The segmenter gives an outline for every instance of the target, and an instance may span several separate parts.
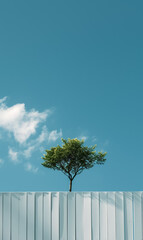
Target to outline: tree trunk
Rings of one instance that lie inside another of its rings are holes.
[[[70,185],[69,192],[73,191],[72,190],[72,179],[70,179]]]

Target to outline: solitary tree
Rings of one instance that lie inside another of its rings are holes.
[[[97,154],[95,150],[96,146],[96,145],[89,147],[82,145],[84,144],[84,140],[79,140],[75,138],[76,139],[67,139],[69,140],[62,139],[63,144],[64,143],[62,147],[58,145],[57,147],[53,147],[49,150],[45,150],[46,152],[42,158],[45,161],[41,164],[45,167],[50,168],[54,170],[58,170],[63,172],[69,179],[70,181],[70,185],[69,190],[71,193],[72,189],[72,182],[75,177],[81,173],[84,169],[88,169],[93,167],[96,164],[104,164],[105,160],[106,160],[105,157],[106,153],[98,152]]]

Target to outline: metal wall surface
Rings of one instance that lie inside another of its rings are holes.
[[[0,193],[0,240],[143,240],[143,192],[71,192],[73,193],[65,192],[29,192],[25,193]]]

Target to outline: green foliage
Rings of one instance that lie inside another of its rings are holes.
[[[41,164],[45,167],[61,171],[72,181],[75,177],[77,175],[81,173],[84,169],[88,169],[93,167],[96,164],[102,164],[106,161],[105,157],[106,153],[98,152],[97,154],[95,150],[96,146],[97,145],[95,145],[91,147],[83,146],[84,142],[82,139],[81,141],[75,138],[76,139],[67,139],[69,140],[62,139],[63,145],[61,148],[59,145],[57,147],[53,147],[49,150],[46,150],[46,154],[41,158],[45,161]]]

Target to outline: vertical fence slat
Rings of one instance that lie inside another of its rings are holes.
[[[134,240],[141,240],[143,239],[142,236],[142,213],[141,198],[141,192],[135,192],[133,193],[134,205]]]
[[[2,225],[3,227],[2,219],[3,221],[2,214],[3,211],[2,206],[3,208],[2,203],[2,198],[3,196],[2,195],[4,194],[0,193],[0,240],[2,240]]]
[[[83,221],[84,227],[83,225],[84,240],[91,240],[91,193],[89,192],[85,193],[84,194],[84,202],[83,217]]]
[[[115,214],[116,218],[115,216],[116,233],[116,240],[122,240],[120,239],[124,240],[124,199],[123,192],[116,192],[115,197]]]
[[[116,239],[115,228],[115,193],[113,192],[108,192],[108,202],[107,217],[107,239],[114,240]]]
[[[4,193],[3,196],[3,227],[2,240],[10,240],[11,230],[11,194],[9,193]]]
[[[99,193],[97,192],[92,192],[92,223],[91,221],[92,227],[92,240],[100,240],[99,237],[99,219],[100,221],[99,214]]]
[[[65,240],[67,240],[67,225],[68,227],[67,222],[67,193],[60,193],[59,197],[60,205],[60,239]]]
[[[19,240],[19,201],[20,199],[19,194],[15,193],[12,193],[12,240]]]
[[[52,240],[60,240],[59,237],[59,193],[52,193]]]
[[[101,192],[100,195],[100,240],[107,240],[107,193],[105,192]]]
[[[36,216],[35,214],[36,227],[35,225],[36,229],[36,240],[42,239],[40,240],[42,240],[43,236],[42,238],[43,234],[43,207],[42,209],[43,205],[43,193],[36,193],[35,198],[36,196],[35,203],[36,205],[35,206]]]
[[[68,195],[68,240],[75,240],[75,193],[71,192],[69,192]]]
[[[133,213],[132,198],[132,193],[130,192],[125,192],[124,195],[124,223],[125,229],[124,227],[125,240],[133,240]]]
[[[85,239],[84,238],[83,231],[84,233],[83,220],[83,214],[84,204],[83,193],[76,193],[76,239],[81,240]]]
[[[26,230],[27,232],[26,225],[26,219],[27,221],[26,216],[26,193],[19,193],[20,202],[19,203],[19,239],[22,240],[26,240]]]
[[[143,238],[143,192],[141,192],[141,217],[142,231],[142,240]]]
[[[51,223],[51,193],[44,193],[44,227],[43,225],[44,231],[44,240],[51,240],[51,226],[52,228]]]
[[[34,225],[35,221],[34,222],[35,214],[35,193],[28,193],[27,198],[27,239],[25,240],[35,240],[35,231],[34,233],[35,227],[35,223]]]

